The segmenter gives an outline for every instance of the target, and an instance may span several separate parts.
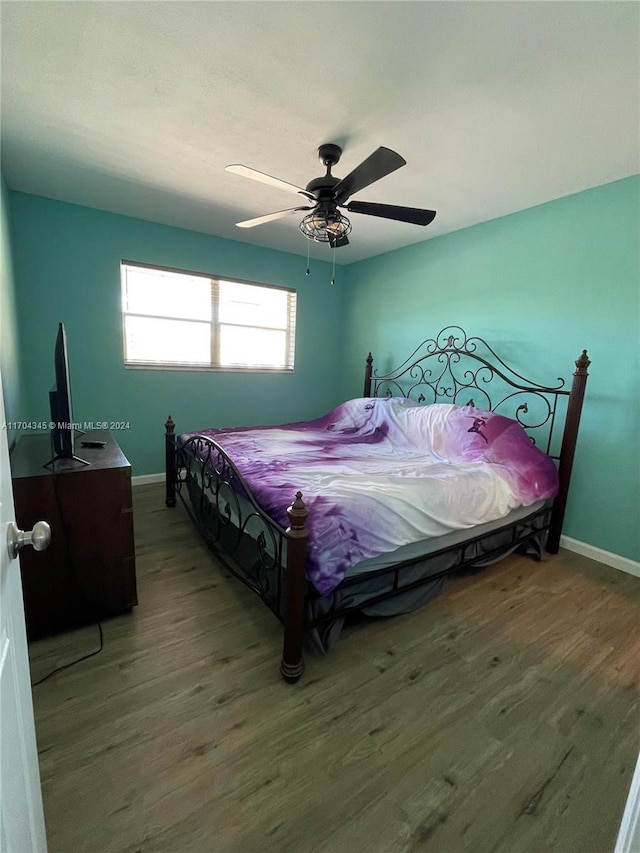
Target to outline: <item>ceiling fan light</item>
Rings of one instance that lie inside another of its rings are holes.
[[[327,214],[320,212],[314,212],[307,215],[303,218],[299,226],[300,231],[309,239],[319,242],[327,242],[345,237],[351,232],[352,228],[351,224],[347,217],[336,211],[335,213]]]

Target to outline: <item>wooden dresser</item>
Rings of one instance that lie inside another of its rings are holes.
[[[20,437],[11,455],[11,463],[16,519],[20,529],[29,531],[38,520],[46,520],[51,526],[51,542],[47,550],[40,552],[25,548],[20,555],[27,633],[30,640],[128,611],[137,601],[131,480],[131,466],[111,434],[104,430],[94,432],[76,440],[75,454],[91,464],[85,466],[71,460],[59,460],[54,466],[44,467],[52,455],[49,434],[31,434]],[[106,441],[105,448],[86,448],[79,445],[85,439]]]

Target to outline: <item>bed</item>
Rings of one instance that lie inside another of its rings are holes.
[[[561,378],[549,386],[530,381],[508,366],[485,340],[451,325],[419,345],[399,367],[382,372],[374,370],[372,354],[366,358],[363,394],[316,420],[276,426],[211,429],[178,435],[171,415],[165,424],[166,505],[173,508],[179,498],[219,560],[261,598],[285,627],[280,673],[289,684],[298,681],[304,670],[303,646],[325,654],[336,641],[346,620],[354,614],[394,616],[421,607],[439,593],[450,578],[463,571],[477,570],[519,549],[539,559],[543,550],[558,552],[589,366],[586,349],[577,360],[570,389]]]

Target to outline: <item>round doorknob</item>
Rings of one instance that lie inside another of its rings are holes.
[[[49,525],[46,521],[37,521],[31,531],[21,531],[13,521],[9,523],[7,531],[7,547],[10,558],[15,559],[22,547],[30,545],[37,551],[45,550],[49,545],[51,540],[51,529]]]

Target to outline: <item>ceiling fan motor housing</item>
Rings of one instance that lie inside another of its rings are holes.
[[[319,201],[325,201],[333,198],[333,187],[340,182],[340,179],[329,174],[312,180],[305,187],[306,191],[314,194]]]

